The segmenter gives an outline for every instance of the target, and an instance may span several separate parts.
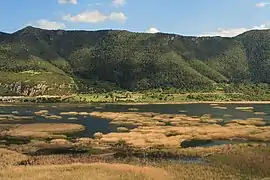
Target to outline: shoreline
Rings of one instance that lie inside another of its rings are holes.
[[[177,101],[179,102],[173,102],[170,101],[166,102],[133,102],[121,103],[123,102],[115,103],[103,103],[106,104],[112,104],[129,105],[140,105],[163,104],[270,104],[270,101],[193,101],[187,102],[189,101],[183,102]]]
[[[95,104],[114,105],[160,105],[165,104],[163,105],[170,104],[180,104],[178,105],[185,104],[218,104],[216,105],[225,104],[270,104],[270,101],[189,101],[191,102],[185,101],[177,101],[175,102],[169,101],[165,102],[113,102],[115,103],[107,102],[91,102],[87,103],[83,102],[65,103],[62,102],[58,103],[28,103],[4,102],[0,102],[0,107],[3,106],[23,105],[27,105],[46,104],[73,104],[84,105]]]
[[[167,101],[148,101],[134,102],[130,101],[106,102],[107,101],[85,102],[81,101],[67,102],[62,101],[56,102],[22,102],[16,101],[25,98],[34,98],[32,99],[45,97],[46,98],[60,98],[60,99],[68,97],[69,96],[37,96],[33,97],[17,96],[0,96],[0,107],[2,106],[23,105],[44,104],[79,104],[83,105],[94,104],[105,104],[111,105],[109,104],[126,105],[140,105],[169,104],[270,104],[270,100],[264,101],[259,101],[261,100],[255,101],[233,101],[235,100],[229,101],[194,101]],[[12,100],[16,100],[14,101],[4,101],[7,100]]]

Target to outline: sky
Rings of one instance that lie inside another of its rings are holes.
[[[259,0],[2,0],[0,4],[0,31],[11,33],[23,28],[29,25],[45,29],[86,30],[115,29],[127,30],[134,32],[140,32],[155,33],[159,32],[170,33],[192,36],[224,36],[231,37],[253,29],[265,29],[270,28],[270,0],[261,1]]]

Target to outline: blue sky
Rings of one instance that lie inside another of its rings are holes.
[[[259,0],[101,0],[7,0],[2,0],[0,8],[0,31],[7,32],[13,32],[26,26],[29,25],[46,29],[80,29],[87,30],[110,29],[125,29],[130,31],[154,33],[158,31],[172,33],[187,35],[210,35],[233,36],[248,30],[255,29],[265,29],[270,27],[270,0],[261,1]]]

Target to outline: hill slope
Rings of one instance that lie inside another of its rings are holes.
[[[50,31],[31,27],[27,27],[12,34],[0,33],[0,94],[12,93],[29,95],[48,94],[66,94],[82,90],[95,89],[106,87],[110,89],[120,88],[131,90],[136,90],[158,88],[167,88],[171,87],[188,90],[204,90],[211,89],[215,83],[240,83],[244,82],[255,83],[270,83],[270,44],[268,40],[270,36],[270,30],[247,32],[234,38],[208,37],[185,37],[180,35],[159,33],[155,34],[135,33],[124,31],[103,30],[99,31],[66,31],[60,30]]]

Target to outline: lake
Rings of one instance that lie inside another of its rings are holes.
[[[201,116],[205,114],[211,114],[213,118],[222,119],[225,121],[229,121],[233,119],[261,118],[270,123],[270,104],[200,104],[168,104],[134,105],[105,104],[91,104],[87,105],[77,104],[36,104],[34,105],[27,105],[5,106],[0,106],[0,115],[9,114],[13,114],[17,116],[34,116],[35,120],[24,121],[20,121],[19,124],[26,123],[74,123],[83,125],[87,128],[84,131],[72,134],[72,137],[92,137],[95,132],[100,132],[105,133],[116,132],[117,126],[115,125],[111,125],[109,120],[88,116],[79,115],[71,116],[77,118],[76,120],[69,120],[70,115],[60,115],[61,112],[87,112],[89,113],[94,111],[109,112],[152,112],[164,114],[185,114],[189,116]],[[37,115],[34,113],[41,110],[48,110],[50,115],[62,116],[62,119],[58,120],[52,119],[48,119],[42,116]],[[17,123],[19,122],[8,121],[6,122],[0,122],[5,124],[12,123]],[[239,109],[239,107],[253,107],[251,108],[247,108]],[[128,128],[134,128],[133,126]]]

